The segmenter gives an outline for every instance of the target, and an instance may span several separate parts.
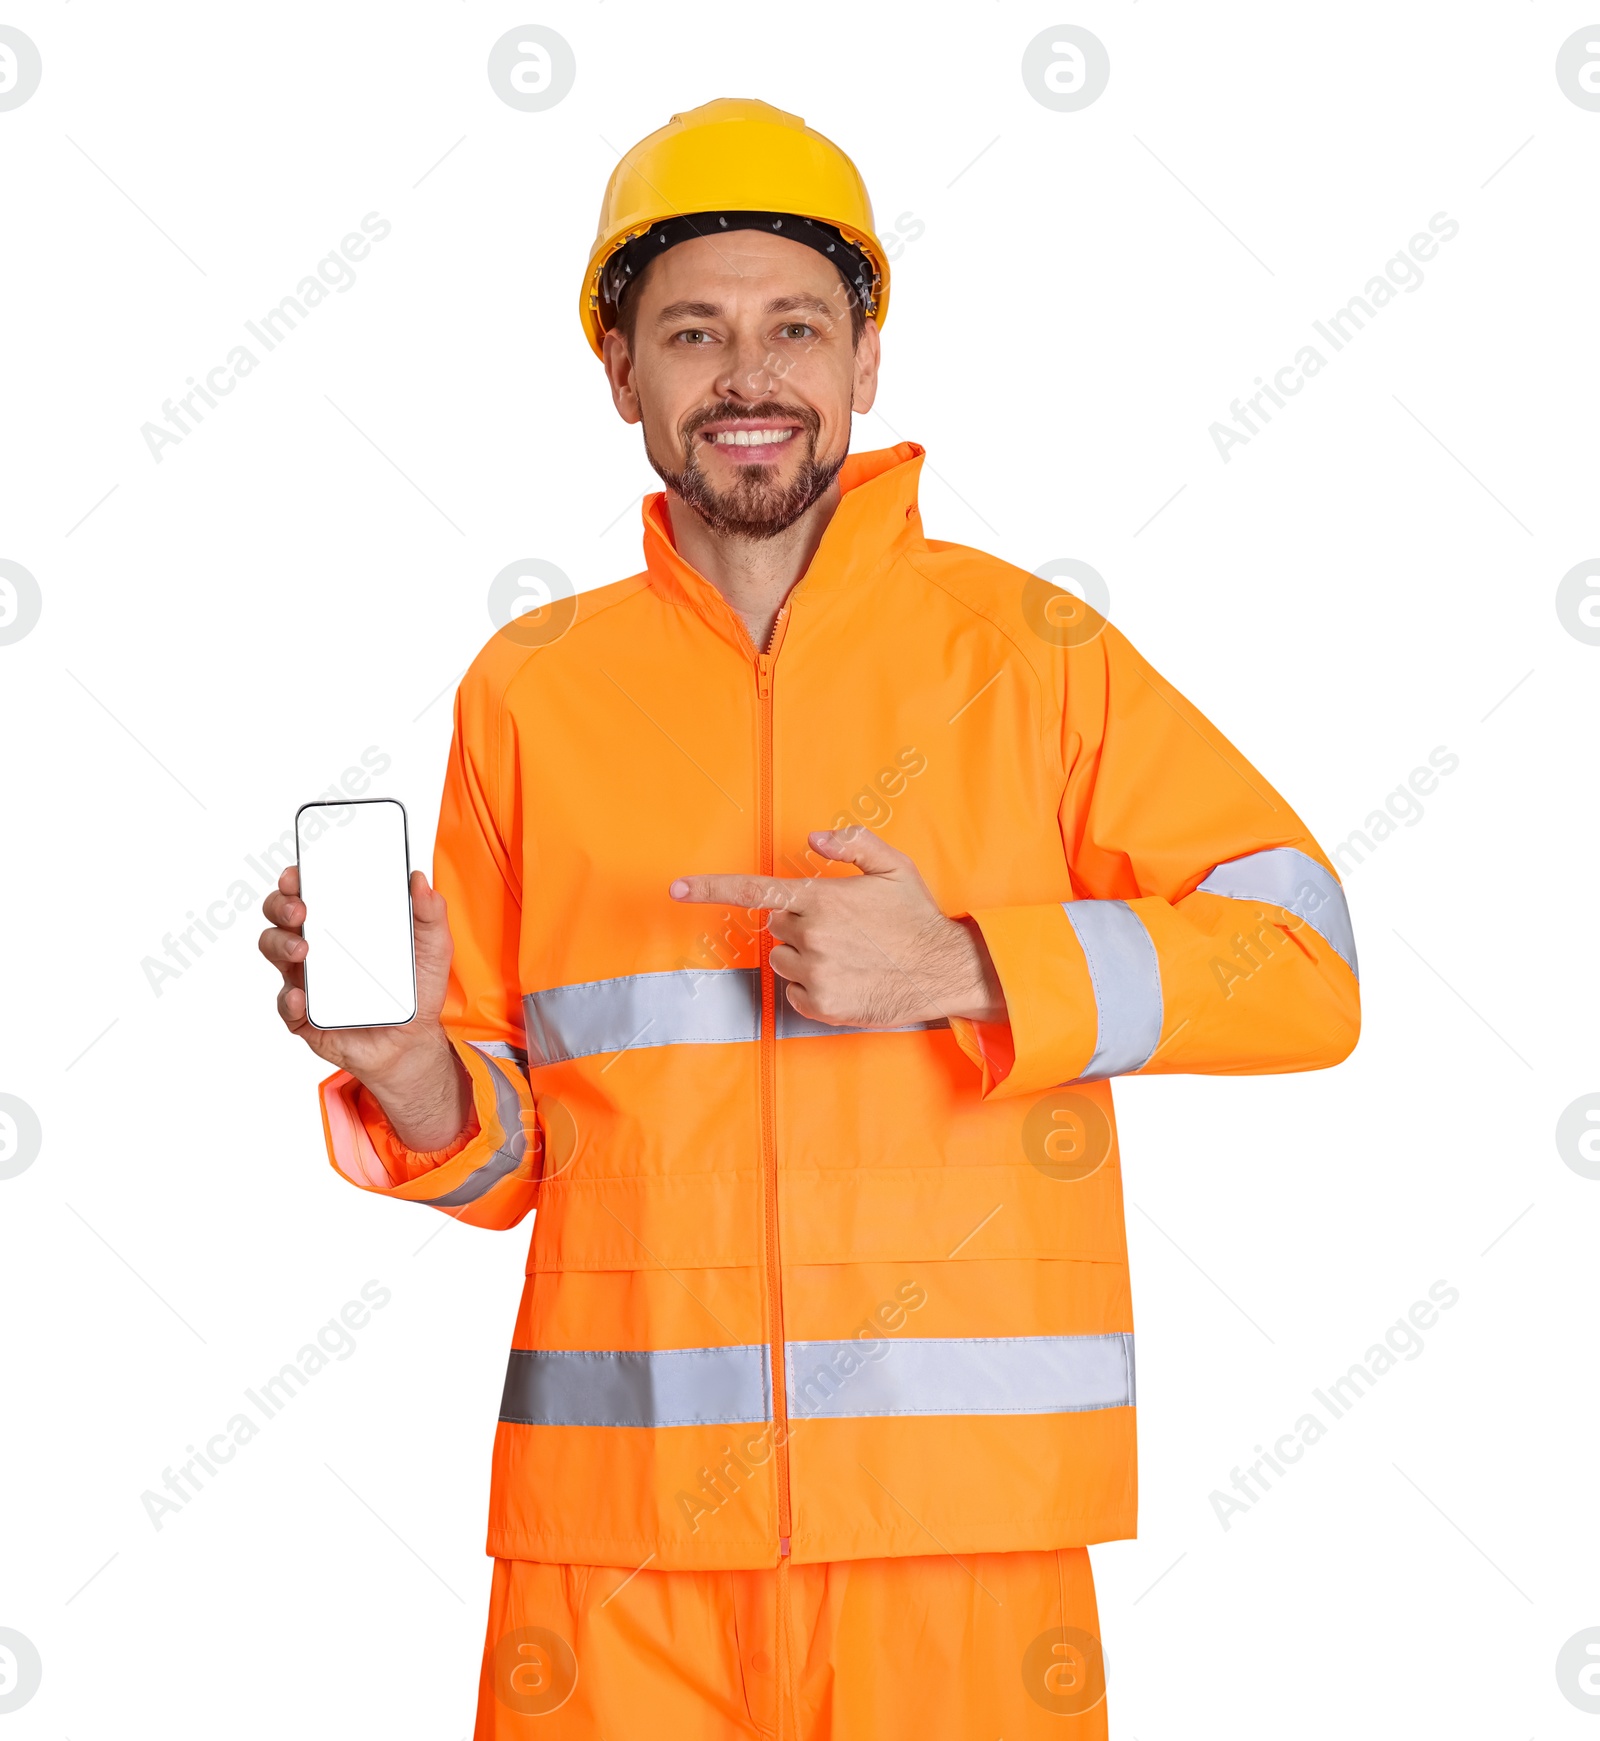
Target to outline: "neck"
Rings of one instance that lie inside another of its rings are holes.
[[[774,537],[758,540],[717,533],[673,491],[667,491],[666,502],[675,546],[683,557],[718,590],[744,622],[754,648],[763,649],[769,644],[777,617],[790,591],[805,574],[841,498],[838,480],[789,527]]]

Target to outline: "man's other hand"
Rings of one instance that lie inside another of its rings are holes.
[[[780,879],[734,874],[687,876],[672,882],[672,899],[769,912],[772,970],[786,981],[787,1002],[803,1017],[836,1026],[890,1028],[955,1016],[991,1023],[1007,1020],[1000,981],[975,923],[945,918],[912,861],[865,827],[811,833],[811,848],[825,858],[854,865],[860,876]]]

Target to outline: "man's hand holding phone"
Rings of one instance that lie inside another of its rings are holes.
[[[358,1078],[378,1100],[400,1140],[416,1152],[431,1152],[447,1147],[466,1125],[471,1106],[470,1080],[440,1022],[453,950],[445,899],[434,891],[421,871],[410,872],[416,988],[416,1015],[402,1026],[317,1028],[308,1017],[304,965],[309,949],[302,930],[308,909],[300,896],[300,869],[293,865],[282,872],[277,889],[262,904],[270,928],[260,936],[260,951],[284,976],[276,1005],[288,1030],[302,1038],[317,1056]]]

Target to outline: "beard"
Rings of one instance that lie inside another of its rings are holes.
[[[753,406],[725,403],[698,410],[684,424],[679,433],[686,459],[681,470],[674,471],[659,460],[645,441],[647,458],[667,488],[677,494],[717,535],[754,541],[770,539],[790,528],[832,485],[846,457],[818,461],[816,449],[821,419],[810,409],[766,402]],[[805,454],[793,480],[785,486],[775,479],[778,466],[752,465],[741,467],[732,486],[718,491],[700,466],[696,433],[708,423],[778,418],[796,418],[804,427],[790,442],[804,442]]]

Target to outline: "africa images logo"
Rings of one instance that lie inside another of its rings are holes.
[[[0,24],[0,112],[18,109],[38,90],[42,74],[41,56],[34,42],[22,32],[8,25]]]

